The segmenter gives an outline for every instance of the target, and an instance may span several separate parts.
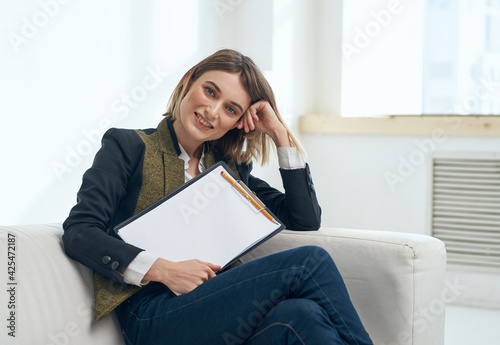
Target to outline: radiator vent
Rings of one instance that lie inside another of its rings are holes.
[[[433,236],[445,242],[448,256],[448,263],[451,264],[491,268],[500,271],[500,154],[461,154],[436,154],[432,159],[432,178],[431,227]]]

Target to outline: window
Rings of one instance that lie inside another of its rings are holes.
[[[343,18],[343,46],[341,115],[348,117],[387,115],[453,114],[468,115],[500,115],[500,0],[429,0],[416,2],[401,0],[344,1]]]

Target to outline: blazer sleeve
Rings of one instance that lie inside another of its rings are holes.
[[[242,165],[238,167],[239,172],[242,179],[257,196],[275,215],[279,219],[284,223],[287,229],[307,231],[319,229],[321,224],[321,209],[317,200],[315,189],[309,167],[306,163],[305,169],[280,169],[280,173],[283,181],[284,193],[272,187],[266,182],[250,174],[253,165]]]
[[[141,153],[144,149],[139,140],[133,140],[137,135],[132,131],[116,129],[110,129],[103,136],[101,148],[95,156],[92,166],[84,173],[81,187],[77,195],[77,204],[73,207],[63,225],[64,232],[63,239],[65,250],[68,256],[93,269],[124,284],[123,275],[126,268],[142,249],[127,244],[115,236],[111,229],[117,210],[128,191],[129,182],[141,159]]]

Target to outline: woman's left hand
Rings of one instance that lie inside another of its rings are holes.
[[[261,132],[270,136],[275,143],[277,147],[290,147],[291,145],[289,138],[288,131],[279,119],[269,103],[264,100],[255,103],[250,106],[240,120],[237,127],[239,129],[244,129],[246,133],[255,130]]]

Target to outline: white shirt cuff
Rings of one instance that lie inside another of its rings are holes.
[[[278,155],[278,159],[280,168],[288,170],[295,169],[301,169],[305,168],[305,162],[302,156],[298,152],[297,147],[278,147],[277,149]]]
[[[149,283],[149,281],[143,281],[145,275],[149,270],[154,263],[159,257],[149,253],[145,251],[141,251],[128,266],[124,273],[124,282],[128,284],[139,286],[145,285]]]

